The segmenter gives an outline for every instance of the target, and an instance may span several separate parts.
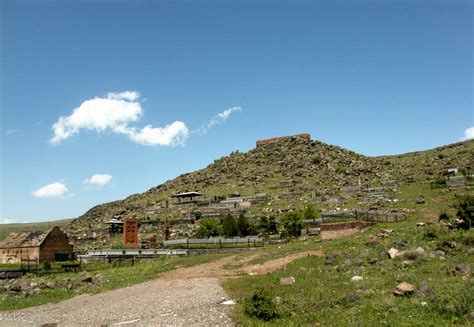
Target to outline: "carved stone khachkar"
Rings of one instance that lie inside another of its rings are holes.
[[[138,248],[138,221],[135,219],[126,219],[124,223],[124,247]]]

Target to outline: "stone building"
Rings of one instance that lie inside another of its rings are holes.
[[[0,242],[0,263],[20,263],[22,259],[32,259],[39,260],[39,262],[48,262],[55,261],[57,256],[73,253],[73,247],[69,242],[68,236],[57,226],[46,232],[34,232],[12,233],[4,240]]]

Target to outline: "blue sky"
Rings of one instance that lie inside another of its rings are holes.
[[[342,146],[366,155],[393,154],[425,149],[455,142],[474,133],[474,116],[472,102],[472,3],[467,1],[232,1],[0,1],[0,44],[1,168],[0,221],[37,221],[79,216],[94,205],[144,191],[182,173],[199,169],[234,150],[248,151],[258,139],[306,132],[314,139]]]

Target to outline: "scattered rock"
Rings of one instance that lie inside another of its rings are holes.
[[[397,257],[403,256],[404,255],[404,251],[399,251],[399,250],[395,248],[391,248],[388,252],[389,257],[392,259],[393,259]]]
[[[223,305],[235,305],[235,301],[233,300],[227,300],[223,302],[220,303]]]
[[[377,236],[380,238],[388,237],[389,235],[393,233],[393,229],[381,229],[379,234]]]
[[[350,294],[345,297],[346,302],[351,303],[357,303],[361,302],[362,298],[357,294]]]
[[[425,223],[421,222],[419,222],[415,225],[418,227],[422,227],[425,226]]]
[[[16,292],[20,292],[22,289],[23,288],[19,285],[12,285],[9,289],[9,291]]]
[[[92,283],[93,281],[93,280],[92,276],[89,276],[85,278],[82,280],[84,283]]]
[[[274,300],[275,304],[279,305],[280,303],[281,305],[282,300],[283,299],[279,296],[275,296]]]
[[[416,204],[424,204],[425,203],[425,199],[424,198],[420,198],[416,200]]]
[[[455,268],[451,273],[456,276],[468,276],[470,273],[471,269],[469,264],[462,262],[460,262],[456,264]]]
[[[398,240],[395,243],[395,245],[399,247],[403,247],[407,245],[407,241],[402,239]]]
[[[420,303],[422,306],[426,306],[429,304],[427,302],[423,301]]]
[[[290,276],[291,277],[286,277],[280,278],[280,284],[283,285],[293,285],[296,281],[294,277]]]
[[[414,253],[416,253],[416,255],[421,257],[426,255],[426,251],[423,249],[425,248],[419,247],[415,249]]]
[[[453,241],[449,242],[444,242],[443,245],[453,249],[457,247],[457,243]]]
[[[46,287],[51,289],[54,288],[55,288],[56,284],[53,282],[47,282],[46,285]]]
[[[416,292],[417,297],[423,298],[432,293],[432,289],[426,281],[422,281]]]
[[[399,284],[394,291],[394,295],[401,296],[408,295],[412,294],[415,289],[415,286],[406,282],[403,282]]]
[[[404,260],[406,261],[402,261],[402,265],[403,267],[407,267],[413,265],[414,262],[410,260]]]
[[[352,282],[356,282],[364,280],[363,279],[363,277],[361,276],[355,275],[357,276],[353,276],[351,279]]]

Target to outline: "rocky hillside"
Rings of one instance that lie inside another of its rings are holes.
[[[297,138],[290,138],[285,141],[267,144],[245,153],[233,152],[228,156],[216,160],[204,169],[181,175],[174,179],[150,189],[144,193],[132,195],[123,200],[102,204],[91,209],[71,223],[69,231],[73,233],[78,230],[92,230],[102,222],[115,218],[125,218],[135,214],[139,219],[146,216],[145,211],[155,209],[163,204],[169,196],[180,192],[199,191],[207,197],[219,196],[224,197],[240,195],[251,195],[264,192],[274,196],[287,198],[290,203],[300,201],[316,193],[322,195],[334,195],[339,194],[341,187],[355,185],[359,183],[375,186],[386,180],[395,180],[405,184],[430,182],[439,178],[450,168],[472,169],[474,165],[474,141],[461,142],[429,150],[393,156],[367,157],[339,147],[316,141]]]

